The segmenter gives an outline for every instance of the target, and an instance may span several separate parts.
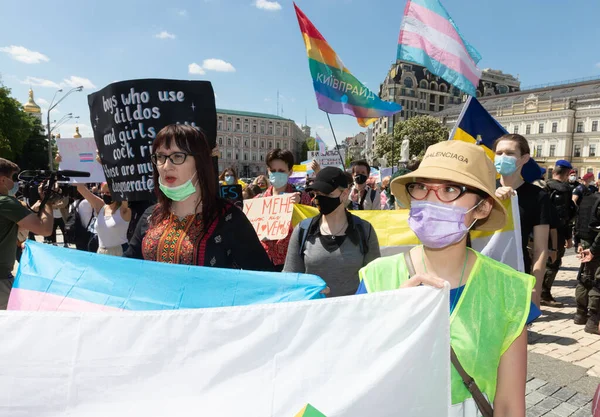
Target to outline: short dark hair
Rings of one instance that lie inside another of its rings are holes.
[[[555,166],[552,175],[562,176],[570,174],[571,169],[561,166]]]
[[[362,166],[367,168],[367,172],[369,175],[371,168],[369,164],[366,160],[357,160],[359,161],[354,161],[352,164],[352,171],[353,175],[355,172],[355,168],[358,166]]]
[[[526,138],[521,135],[517,134],[505,134],[496,140],[493,145],[493,151],[495,152],[497,148],[498,143],[506,140],[515,142],[518,144],[521,155],[522,156],[526,154],[530,154],[530,148]]]
[[[350,173],[346,171],[345,170],[345,174],[348,180],[348,186],[351,187],[353,186],[354,182],[354,178],[351,173]]]
[[[412,171],[416,171],[419,167],[421,163],[421,161],[417,159],[409,161],[406,167],[406,168],[412,172]]]
[[[12,174],[20,171],[20,169],[18,165],[6,159],[2,158],[0,158],[0,176],[4,176],[8,177],[12,175]]]
[[[283,150],[278,148],[272,150],[267,154],[266,161],[267,166],[270,168],[270,163],[275,160],[281,160],[288,165],[289,170],[292,170],[294,163],[294,157],[291,151],[287,150]]]

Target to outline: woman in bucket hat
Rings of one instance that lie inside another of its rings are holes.
[[[483,395],[479,400],[469,392],[453,361],[451,380],[452,406],[450,416],[479,416],[484,396],[493,406],[495,416],[525,416],[525,393],[527,358],[527,339],[526,324],[539,316],[540,312],[530,302],[535,279],[468,248],[469,230],[495,231],[504,228],[507,216],[506,210],[495,194],[495,166],[481,147],[460,141],[445,141],[429,147],[419,168],[415,171],[395,179],[391,183],[392,192],[403,206],[410,208],[409,225],[422,244],[403,254],[377,259],[360,271],[361,284],[357,293],[375,292],[425,285],[442,288],[446,280],[451,285],[450,300],[451,345],[461,366],[474,380]]]

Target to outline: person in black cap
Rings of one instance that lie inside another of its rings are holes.
[[[358,271],[373,260],[381,256],[377,235],[371,224],[351,214],[346,210],[349,194],[349,185],[347,176],[341,169],[334,167],[325,167],[318,173],[315,180],[306,190],[315,193],[315,203],[320,212],[318,216],[304,220],[295,228],[292,234],[283,271],[313,274],[321,277],[327,284],[330,290],[329,296],[333,297],[356,294],[359,284]]]
[[[551,216],[554,220],[556,231],[556,239],[552,239],[549,248],[549,258],[546,265],[546,270],[542,286],[541,299],[541,305],[553,307],[563,307],[562,303],[555,300],[551,294],[551,288],[561,265],[565,250],[572,247],[572,222],[576,214],[577,209],[571,197],[571,188],[568,182],[570,173],[572,169],[570,162],[563,160],[557,160],[552,174],[552,178],[547,181],[545,188],[549,196],[551,204]]]

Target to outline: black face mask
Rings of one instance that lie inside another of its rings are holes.
[[[365,184],[368,178],[366,175],[359,174],[354,177],[354,179],[356,184],[360,185]]]
[[[338,208],[341,204],[340,197],[336,197],[316,196],[315,199],[319,210],[321,214],[326,215],[330,214]]]
[[[112,204],[113,203],[113,199],[111,195],[102,195],[102,199],[105,204],[108,205]]]

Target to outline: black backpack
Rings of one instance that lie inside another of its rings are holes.
[[[569,185],[555,180],[549,180],[547,183],[545,188],[549,195],[549,198],[552,205],[556,210],[560,221],[560,225],[564,227],[568,226],[575,217],[577,213],[577,205],[573,202],[571,189]]]
[[[361,254],[365,255],[368,251],[368,242],[365,229],[366,229],[366,222],[358,217],[353,215],[351,215],[353,226],[357,231],[359,238],[359,246]],[[299,235],[299,253],[300,257],[304,258],[304,253],[305,249],[306,241],[308,237],[308,233],[310,229],[313,224],[320,216],[316,216],[316,217],[305,219],[299,223],[300,232]]]
[[[600,193],[587,195],[582,201],[579,206],[579,213],[577,219],[577,223],[575,228],[577,237],[586,240],[594,240],[600,230],[600,220],[598,217],[598,209],[600,205]]]
[[[90,238],[90,234],[87,229],[88,229],[93,219],[93,214],[86,227],[83,227],[81,223],[81,218],[79,212],[79,206],[82,200],[79,200],[75,205],[72,211],[70,212],[66,222],[65,223],[65,234],[64,238],[66,242],[70,244],[74,244],[78,246],[78,243],[82,243],[83,241],[88,242]]]

